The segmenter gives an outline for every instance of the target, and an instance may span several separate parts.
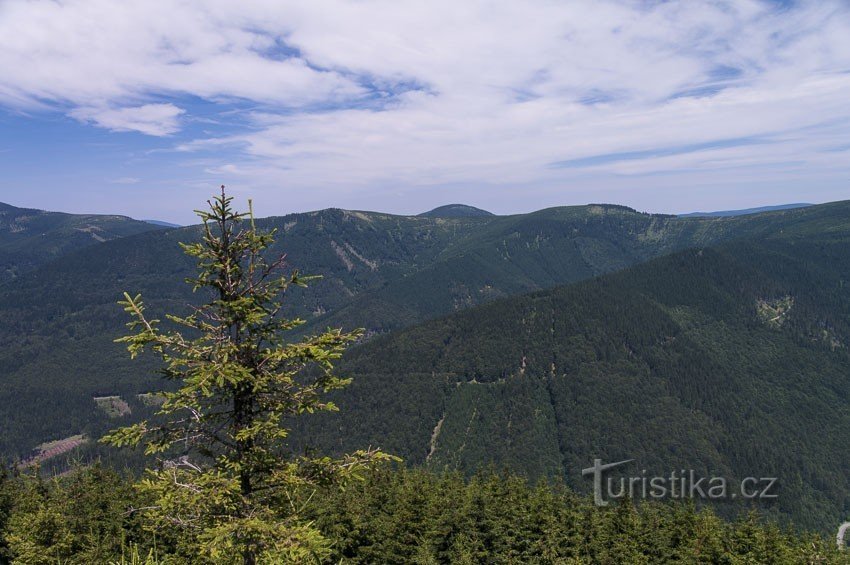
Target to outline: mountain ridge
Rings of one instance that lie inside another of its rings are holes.
[[[495,216],[491,212],[472,206],[461,204],[447,204],[419,214],[420,217],[478,217]]]
[[[0,202],[0,284],[10,281],[56,258],[82,248],[129,235],[160,229],[153,225],[120,215],[72,214],[17,207]]]

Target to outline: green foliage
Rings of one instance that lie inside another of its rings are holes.
[[[291,333],[309,334],[316,328],[366,326],[369,336],[506,296],[585,279],[690,246],[749,241],[755,246],[724,247],[721,255],[686,253],[625,273],[548,293],[531,295],[436,322],[352,349],[348,374],[358,378],[336,401],[346,408],[340,415],[321,415],[328,423],[313,436],[337,453],[376,443],[414,463],[472,471],[491,461],[533,476],[561,475],[578,490],[587,486],[577,473],[603,445],[606,458],[639,456],[664,472],[681,463],[731,476],[766,471],[781,474],[782,496],[776,511],[825,532],[850,511],[844,449],[847,440],[846,325],[848,202],[728,219],[682,219],[640,213],[614,206],[558,208],[509,217],[463,218],[417,218],[333,210],[256,221],[259,228],[277,228],[280,237],[270,251],[288,250],[288,260],[325,277],[306,288],[290,287],[284,309],[287,317],[307,320]],[[121,346],[111,343],[126,321],[113,299],[126,287],[142,292],[149,310],[184,314],[193,294],[178,281],[191,274],[191,262],[179,254],[177,241],[200,242],[203,229],[194,227],[148,233],[107,242],[52,261],[0,290],[0,403],[16,407],[0,417],[0,453],[24,458],[36,444],[79,433],[98,438],[106,429],[150,417],[152,410],[135,397],[163,386],[153,377],[157,362],[144,356],[131,364]],[[91,397],[119,395],[129,402],[134,415],[110,422]],[[794,299],[777,328],[757,316],[758,303],[777,304],[789,296]],[[102,457],[120,468],[128,457],[91,444],[80,451],[85,460]]]
[[[179,329],[160,330],[160,320],[148,318],[141,297],[126,295],[121,303],[133,319],[127,326],[134,333],[122,338],[133,358],[147,347],[162,355],[165,378],[178,384],[177,390],[161,392],[164,399],[155,420],[145,421],[113,431],[102,440],[118,447],[144,445],[148,454],[173,454],[159,469],[150,470],[138,486],[153,499],[155,508],[146,514],[155,528],[174,523],[192,533],[202,551],[215,562],[228,562],[240,556],[245,564],[266,560],[295,560],[324,554],[324,540],[301,516],[304,508],[292,502],[303,491],[344,480],[378,462],[393,459],[378,450],[359,451],[336,460],[309,454],[294,456],[287,452],[286,441],[289,431],[280,420],[337,408],[323,396],[347,385],[349,381],[334,375],[333,364],[359,333],[332,330],[295,342],[288,342],[284,335],[304,322],[282,316],[282,297],[291,286],[304,286],[309,279],[295,272],[283,273],[284,257],[269,262],[263,254],[273,241],[274,233],[257,231],[252,217],[245,228],[246,215],[235,212],[222,186],[222,195],[211,201],[209,212],[198,212],[204,227],[203,241],[181,246],[198,264],[198,275],[187,280],[195,289],[211,290],[211,300],[184,316],[168,315],[168,320]]]
[[[10,519],[17,500],[16,499],[17,492],[12,486],[10,473],[5,465],[0,465],[0,532],[8,532]],[[10,552],[5,535],[0,537],[0,563],[7,564],[10,557]]]
[[[120,559],[110,562],[110,565],[163,565],[163,562],[158,559],[155,550],[151,549],[145,554],[141,552],[138,546],[132,544],[125,553],[123,550]]]
[[[10,517],[4,528],[4,540],[8,545],[8,555],[15,563],[52,565],[56,563],[79,564],[103,563],[120,551],[122,546],[141,532],[134,517],[126,511],[138,500],[130,483],[99,465],[73,472],[66,480],[45,480],[38,476],[25,476],[4,482],[3,493],[12,495],[14,502],[11,508]]]
[[[478,473],[466,482],[459,474],[436,475],[422,470],[379,473],[343,492],[328,493],[317,506],[316,523],[333,542],[331,561],[350,563],[688,563],[846,563],[849,559],[821,538],[794,534],[751,516],[739,522],[725,522],[709,509],[696,509],[693,505],[646,503],[635,506],[627,500],[611,508],[600,508],[560,486],[543,483],[534,486],[515,476]]]
[[[603,509],[556,483],[531,484],[516,476],[481,472],[466,480],[458,473],[381,469],[344,488],[321,488],[312,493],[308,511],[302,515],[325,540],[321,554],[288,553],[272,556],[264,563],[457,563],[530,564],[636,563],[797,563],[806,564],[849,563],[850,556],[819,536],[794,533],[753,514],[728,523],[709,510],[679,503],[623,503]],[[0,537],[10,541],[11,552],[6,557],[23,564],[189,565],[234,562],[221,556],[210,557],[197,537],[185,536],[179,525],[166,523],[154,534],[140,529],[135,510],[153,502],[134,490],[131,483],[104,469],[79,469],[58,480],[42,481],[33,477],[12,478],[0,485],[0,493],[15,493],[8,526],[0,528]],[[91,533],[109,533],[108,539]]]

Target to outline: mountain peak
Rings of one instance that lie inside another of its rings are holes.
[[[4,202],[0,202],[0,211],[9,212],[25,212],[29,213],[36,212],[42,212],[39,210],[23,208],[20,208]]]
[[[491,212],[475,207],[462,204],[448,204],[423,213],[419,214],[420,217],[441,217],[446,218],[469,217],[480,217],[495,216]]]

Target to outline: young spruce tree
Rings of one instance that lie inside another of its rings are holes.
[[[157,418],[111,432],[102,441],[118,446],[145,444],[147,454],[163,454],[167,459],[156,469],[149,470],[139,486],[156,500],[147,514],[159,525],[181,528],[200,545],[199,550],[214,562],[241,562],[245,564],[298,561],[323,553],[324,543],[320,533],[299,517],[303,509],[296,502],[318,486],[351,477],[369,466],[392,458],[373,448],[336,459],[287,452],[287,419],[305,414],[337,409],[324,395],[350,382],[333,374],[333,363],[360,333],[332,330],[300,341],[288,342],[284,335],[304,322],[281,316],[282,300],[288,288],[303,285],[311,278],[285,271],[284,256],[270,261],[264,256],[275,234],[256,229],[252,214],[235,213],[222,185],[221,195],[209,201],[210,211],[196,211],[203,223],[203,239],[197,243],[181,245],[186,253],[198,260],[198,276],[186,281],[196,290],[211,289],[211,300],[184,317],[167,315],[173,325],[186,330],[162,330],[157,319],[148,319],[141,297],[127,294],[121,303],[133,319],[128,325],[133,333],[118,340],[127,343],[132,358],[148,347],[163,357],[165,377],[180,384],[176,392],[166,392]]]

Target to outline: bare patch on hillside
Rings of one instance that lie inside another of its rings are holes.
[[[844,347],[844,345],[841,341],[830,328],[824,328],[821,333],[820,338],[822,342],[828,346],[833,350],[839,349]]]
[[[81,434],[62,439],[44,443],[35,448],[32,455],[20,463],[19,467],[22,468],[28,467],[58,456],[65,454],[87,442],[88,438]]]
[[[359,219],[369,223],[373,223],[373,219],[369,215],[362,212],[354,211],[344,211],[344,217],[348,218],[348,216],[352,216]]]
[[[131,407],[119,396],[107,396],[103,397],[93,397],[93,399],[99,408],[105,412],[110,417],[119,417],[131,414]]]
[[[373,271],[377,270],[378,266],[377,261],[373,261],[366,258],[361,254],[354,248],[349,243],[345,242],[344,245],[345,247],[352,255],[365,264]]]
[[[436,425],[432,432],[430,442],[430,447],[429,452],[426,457],[426,462],[430,461],[435,452],[436,452],[437,442],[443,423],[445,419],[445,412]]]
[[[344,249],[340,246],[333,240],[329,241],[335,253],[345,266],[350,273],[354,269],[354,264]]]
[[[143,393],[136,395],[140,402],[146,406],[161,406],[165,400],[165,396],[159,393]]]
[[[108,240],[102,236],[98,232],[103,231],[99,226],[89,225],[81,228],[75,228],[76,230],[81,232],[88,233],[92,238],[101,243]]]
[[[757,300],[756,308],[759,319],[764,323],[770,327],[779,328],[784,324],[791,309],[793,307],[794,301],[790,294],[773,300],[761,299]]]

